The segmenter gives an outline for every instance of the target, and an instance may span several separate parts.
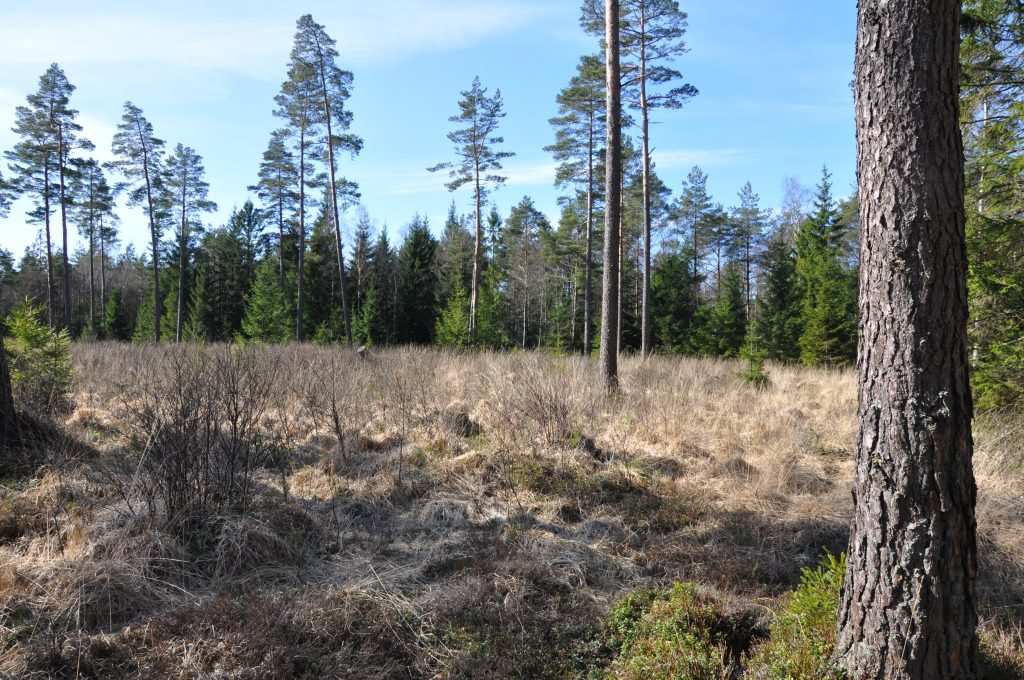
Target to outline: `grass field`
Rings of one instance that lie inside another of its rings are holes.
[[[605,397],[593,362],[535,354],[456,354],[410,349],[383,351],[364,359],[343,350],[299,346],[249,349],[81,344],[74,347],[75,392],[60,435],[41,437],[31,476],[4,481],[0,494],[0,678],[632,678],[609,639],[608,610],[634,590],[686,581],[730,623],[720,677],[740,677],[748,654],[764,639],[784,596],[825,553],[846,549],[857,422],[854,373],[770,365],[766,390],[747,384],[737,363],[678,358],[624,359],[621,395]],[[976,470],[979,488],[979,598],[984,645],[1011,678],[1024,666],[1024,420],[987,415],[976,422]]]

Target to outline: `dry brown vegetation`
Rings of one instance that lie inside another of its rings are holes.
[[[611,661],[601,622],[611,603],[631,589],[686,579],[735,617],[730,644],[738,660],[765,632],[779,597],[826,551],[845,550],[856,429],[853,373],[769,365],[770,388],[757,390],[738,377],[739,364],[679,358],[625,359],[620,396],[605,398],[594,363],[534,354],[451,354],[415,348],[382,352],[363,360],[345,350],[313,348],[144,347],[96,344],[75,346],[75,404],[63,427],[81,445],[55,447],[32,477],[6,480],[0,492],[0,678],[598,678]],[[976,466],[979,485],[980,599],[986,645],[1011,668],[1024,664],[1024,423],[1006,416],[978,420]]]

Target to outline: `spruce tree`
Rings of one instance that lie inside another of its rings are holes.
[[[350,275],[348,281],[350,289],[349,299],[352,303],[353,323],[359,316],[359,311],[365,301],[372,284],[373,257],[372,226],[371,219],[365,209],[361,209],[357,221],[351,259],[349,266]]]
[[[355,341],[364,346],[370,347],[384,344],[387,340],[387,328],[378,303],[377,289],[371,284],[366,290],[353,322],[353,332]]]
[[[162,188],[162,151],[164,142],[154,136],[152,124],[143,116],[142,110],[129,101],[125,103],[122,118],[112,142],[112,149],[115,159],[110,166],[120,172],[125,179],[129,204],[133,206],[142,205],[146,208],[150,230],[153,301],[151,326],[154,340],[159,343],[163,300],[159,275],[161,263],[160,241],[166,217],[159,204]]]
[[[696,351],[694,334],[700,302],[697,292],[699,288],[699,277],[695,277],[691,270],[693,258],[688,251],[678,252],[663,252],[656,258],[652,276],[652,288],[653,318],[656,335],[656,345],[675,353],[691,353]]]
[[[131,339],[132,331],[132,324],[127,311],[120,288],[114,288],[108,297],[104,309],[103,331],[104,337],[111,340],[124,341]]]
[[[381,336],[375,339],[375,344],[389,344],[398,341],[398,319],[399,269],[396,254],[389,241],[386,226],[378,236],[374,249],[372,261],[371,283],[376,295],[377,316],[379,316],[382,330]]]
[[[745,308],[747,318],[752,319],[754,308],[754,293],[753,288],[756,274],[755,267],[763,245],[764,230],[769,214],[760,208],[760,198],[753,190],[751,184],[747,182],[738,193],[739,205],[733,209],[731,217],[733,225],[732,236],[734,240],[732,248],[734,257],[743,267]]]
[[[271,258],[267,258],[257,266],[254,284],[247,299],[246,310],[241,329],[241,336],[248,340],[267,343],[286,343],[292,334],[288,302],[282,289],[279,284],[277,263]]]
[[[465,290],[457,280],[449,293],[447,302],[436,323],[435,334],[435,340],[439,345],[450,348],[463,349],[467,348],[471,341],[469,333],[469,301]]]
[[[448,170],[450,180],[445,186],[451,193],[466,185],[472,185],[474,200],[475,234],[473,257],[473,269],[470,293],[470,336],[475,336],[480,277],[482,273],[483,225],[482,208],[490,189],[505,183],[506,177],[496,174],[502,170],[502,161],[513,156],[511,152],[497,151],[496,147],[504,142],[503,137],[496,135],[498,127],[505,114],[500,90],[490,97],[477,76],[468,90],[462,91],[459,103],[459,113],[448,120],[461,126],[446,135],[455,147],[456,161],[441,163],[428,169],[432,172]]]
[[[446,304],[455,289],[460,287],[464,294],[471,285],[472,277],[474,243],[472,235],[464,225],[462,219],[457,215],[455,203],[452,202],[438,246],[439,301]]]
[[[699,285],[703,271],[703,263],[712,240],[710,216],[713,207],[713,203],[707,189],[708,175],[695,165],[690,171],[682,186],[682,191],[675,207],[675,217],[678,233],[689,240],[689,248],[692,260],[690,272],[693,285]]]
[[[742,268],[736,263],[730,263],[724,270],[720,293],[717,300],[710,310],[709,326],[708,330],[710,342],[704,349],[708,353],[727,358],[734,358],[739,356],[746,337],[747,320],[746,315]]]
[[[437,313],[436,299],[437,279],[435,263],[437,243],[431,234],[427,220],[417,216],[410,225],[408,234],[402,246],[399,257],[399,287],[397,301],[399,325],[397,329],[397,342],[426,345],[433,342]]]
[[[818,190],[814,210],[801,226],[796,239],[797,254],[796,271],[802,301],[800,350],[802,361],[808,365],[840,365],[853,361],[856,349],[856,296],[853,273],[844,267],[841,257],[844,235],[838,212],[831,191],[830,175],[825,168]]]
[[[799,340],[802,333],[801,299],[797,279],[795,254],[785,235],[784,229],[779,227],[769,240],[761,262],[761,267],[763,274],[758,294],[755,326],[760,350],[764,352],[765,358],[780,361],[791,361],[800,358]]]

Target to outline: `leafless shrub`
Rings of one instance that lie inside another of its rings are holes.
[[[264,362],[265,357],[255,349],[222,347],[213,350],[186,347],[165,349],[158,363],[135,367],[122,392],[122,408],[132,443],[138,451],[137,469],[124,496],[129,505],[140,496],[150,515],[161,514],[171,525],[184,528],[211,514],[246,510],[253,497],[256,471],[272,462],[279,449],[277,439],[260,427],[274,390],[277,367]]]

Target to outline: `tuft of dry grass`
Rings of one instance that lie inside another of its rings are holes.
[[[148,347],[100,343],[74,346],[76,409],[64,422],[67,434],[90,445],[90,455],[60,456],[33,478],[0,487],[0,677],[567,678],[600,677],[615,661],[602,622],[611,605],[627,591],[689,580],[759,626],[766,627],[769,609],[827,549],[837,554],[846,547],[857,424],[854,374],[769,364],[770,388],[758,390],[741,379],[738,363],[672,357],[622,358],[622,394],[607,399],[590,360],[534,354],[459,354],[412,348],[379,351],[367,362],[348,351],[303,345],[259,348]],[[979,592],[985,644],[1006,678],[1021,677],[1024,611],[1024,420],[1002,413],[976,422],[980,571]],[[153,490],[170,461],[183,464],[190,485],[196,470],[223,473],[238,442],[254,447],[244,474],[223,474],[228,486],[187,487],[202,496],[206,512],[179,511],[175,523]],[[153,424],[172,424],[176,437],[163,436],[161,458],[148,458]],[[199,402],[204,418],[192,419],[184,407]],[[231,422],[244,425],[244,437],[233,436]]]

